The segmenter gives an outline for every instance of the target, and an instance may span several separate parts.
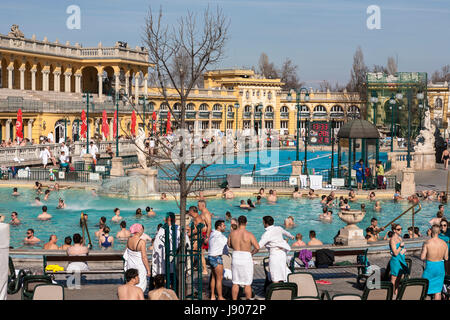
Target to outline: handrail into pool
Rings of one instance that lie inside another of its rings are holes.
[[[390,225],[401,217],[405,214],[411,210],[412,210],[412,219],[413,235],[414,233],[414,215],[421,211],[422,207],[419,201],[418,203],[413,205],[406,210],[398,216],[383,227],[383,229],[384,229]],[[416,211],[414,210],[417,205],[419,206],[419,209]]]

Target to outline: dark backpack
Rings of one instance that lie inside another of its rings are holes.
[[[328,266],[332,266],[334,262],[334,251],[327,249],[321,249],[316,251],[316,260],[315,264],[317,268],[328,268]]]

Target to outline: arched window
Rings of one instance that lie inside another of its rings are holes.
[[[233,112],[234,111],[234,107],[231,105],[230,104],[227,108],[228,112]]]
[[[330,115],[332,117],[344,117],[344,109],[339,105],[335,105],[331,108]]]
[[[437,98],[435,101],[434,107],[437,109],[442,109],[442,100],[441,98]]]
[[[148,110],[151,111],[155,110],[155,103],[153,102],[149,102],[148,105]]]
[[[246,105],[244,108],[244,112],[252,112],[252,107],[250,105]]]
[[[164,103],[161,103],[160,108],[161,111],[167,111],[169,108],[168,104],[166,102],[162,102]]]
[[[206,104],[201,104],[199,108],[200,111],[207,111],[209,110],[209,106]]]
[[[319,105],[315,107],[313,112],[316,113],[325,113],[327,112],[326,108],[322,105]]]
[[[193,103],[189,103],[188,105],[187,103],[186,110],[189,111],[194,111],[195,109],[195,105]]]
[[[353,105],[348,107],[348,118],[351,119],[359,119],[360,117],[360,110],[357,106]]]
[[[173,106],[173,110],[176,111],[180,111],[181,109],[181,104],[179,103],[175,103]]]
[[[268,112],[273,112],[273,107],[269,105],[270,106],[267,106],[265,111]]]
[[[309,109],[308,106],[304,105],[303,106],[302,104],[300,111],[302,113],[308,113],[309,115],[310,111]]]
[[[219,104],[215,104],[213,107],[213,111],[222,111],[222,106]]]
[[[282,106],[280,110],[280,112],[289,112],[289,108],[286,106]]]

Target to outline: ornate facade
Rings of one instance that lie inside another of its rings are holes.
[[[93,94],[93,102],[89,109],[90,136],[101,133],[102,111],[107,110],[112,138],[112,118],[116,108],[113,101],[113,93],[123,88],[136,103],[139,97],[146,97],[146,106],[138,104],[138,124],[151,125],[153,111],[157,116],[157,130],[164,128],[167,119],[168,107],[161,96],[159,88],[149,85],[149,74],[152,70],[146,49],[138,47],[132,49],[125,43],[117,42],[114,47],[104,47],[100,42],[97,47],[85,48],[78,44],[51,42],[45,37],[41,42],[34,35],[28,40],[16,25],[7,36],[0,34],[0,140],[14,139],[17,111],[20,107],[23,111],[24,137],[36,140],[53,130],[56,139],[66,136],[77,141],[80,127],[80,113],[87,106],[82,101],[83,92]],[[276,130],[283,134],[295,135],[297,126],[296,93],[283,91],[281,79],[263,79],[251,70],[230,69],[209,71],[204,74],[204,88],[194,88],[188,100],[186,118],[189,128],[212,132],[216,130],[254,129]],[[334,120],[334,126],[338,127],[349,118],[359,117],[363,106],[358,94],[343,92],[318,92],[310,88],[310,100],[305,103],[303,93],[300,102],[300,124],[303,129],[308,121]],[[130,130],[132,107],[120,104],[119,111],[121,132]],[[436,90],[442,94],[442,117],[446,119],[448,104],[448,87]],[[176,113],[179,107],[176,97],[169,88],[169,102]]]

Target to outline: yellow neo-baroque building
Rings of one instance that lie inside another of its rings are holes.
[[[86,104],[82,102],[82,93],[91,93],[93,97],[89,112],[90,136],[101,135],[102,112],[106,109],[110,126],[110,140],[113,132],[112,119],[116,108],[113,97],[119,89],[123,89],[137,105],[139,126],[144,120],[147,125],[151,125],[153,114],[155,110],[157,130],[165,128],[168,108],[160,93],[159,88],[149,85],[149,74],[152,70],[146,49],[142,47],[130,48],[127,43],[117,42],[114,47],[104,47],[100,42],[97,47],[84,48],[78,44],[51,42],[46,38],[38,40],[35,35],[26,39],[17,26],[13,26],[7,35],[0,34],[0,140],[14,139],[17,110],[22,108],[24,136],[37,142],[39,138],[53,131],[56,142],[65,137],[75,141],[79,139],[81,111],[86,109]],[[283,83],[278,79],[265,79],[247,69],[210,70],[204,74],[204,88],[194,88],[187,104],[186,120],[189,128],[212,132],[216,130],[255,129],[275,130],[283,134],[295,135],[297,126],[296,93],[282,90]],[[337,92],[319,92],[310,88],[310,100],[304,104],[304,95],[301,96],[300,122],[303,129],[308,121],[331,121],[337,129],[348,119],[360,117],[363,104],[357,93]],[[130,130],[132,107],[120,104],[119,111],[121,134]],[[448,104],[448,88],[436,89],[442,102],[442,117],[446,119]],[[175,113],[179,110],[179,102],[169,88],[169,102]],[[145,106],[138,103],[139,97],[146,98]]]

